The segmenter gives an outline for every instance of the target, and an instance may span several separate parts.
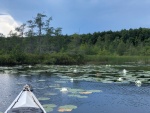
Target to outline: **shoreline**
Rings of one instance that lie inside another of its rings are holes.
[[[45,54],[41,55],[33,54],[25,54],[20,56],[4,55],[0,55],[0,66],[6,66],[23,65],[34,65],[38,64],[55,65],[77,65],[92,64],[99,65],[99,64],[103,65],[112,64],[150,64],[150,56],[110,56],[92,55],[73,55],[62,53],[61,54],[57,53],[58,54],[54,53],[56,54]]]

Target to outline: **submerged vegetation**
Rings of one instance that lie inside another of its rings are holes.
[[[19,27],[17,27],[15,32],[11,31],[6,39],[5,35],[0,35],[0,65],[5,65],[28,64],[59,64],[63,65],[78,64],[83,64],[88,62],[97,63],[123,63],[127,62],[146,63],[150,63],[150,29],[148,28],[131,29],[127,30],[115,31],[107,31],[99,32],[84,34],[77,34],[77,33],[70,35],[62,35],[62,28],[58,27],[58,28],[51,27],[50,24],[52,20],[52,17],[46,19],[47,17],[46,15],[38,13],[36,17],[32,20],[28,20],[26,24],[23,24]]]

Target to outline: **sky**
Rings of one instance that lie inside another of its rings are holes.
[[[36,17],[37,13],[42,13],[54,19],[51,22],[51,26],[55,28],[60,27],[62,28],[62,33],[65,34],[70,34],[79,33],[77,34],[89,33],[107,31],[109,30],[116,31],[124,29],[137,28],[141,27],[148,28],[150,27],[150,0],[0,0],[0,33],[2,33],[6,35],[11,31],[9,30],[14,30],[14,28],[24,23],[28,20],[30,20]]]

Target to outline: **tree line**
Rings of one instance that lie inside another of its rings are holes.
[[[55,28],[50,25],[50,23],[52,19],[52,17],[49,18],[45,20],[45,18],[48,16],[38,13],[36,17],[32,20],[27,21],[27,24],[23,24],[19,27],[15,28],[17,33],[11,33],[10,37],[5,38],[1,33],[0,38],[0,59],[7,58],[3,61],[11,62],[9,61],[9,57],[14,59],[15,62],[21,62],[26,59],[23,63],[35,61],[36,62],[37,61],[37,63],[42,62],[53,64],[64,64],[68,61],[68,64],[72,64],[76,63],[77,64],[81,62],[86,62],[85,60],[89,55],[98,56],[150,56],[150,29],[148,28],[129,29],[129,30],[124,29],[119,31],[108,31],[98,32],[83,34],[77,34],[77,33],[70,35],[63,35],[61,34],[62,30],[63,29],[59,27],[55,29]],[[28,28],[26,32],[25,31],[25,26],[29,27]]]

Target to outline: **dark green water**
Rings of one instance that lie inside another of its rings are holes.
[[[24,85],[28,84],[32,85],[35,94],[37,98],[46,100],[40,100],[42,105],[48,104],[52,104],[56,105],[52,109],[50,113],[59,113],[59,107],[66,105],[73,105],[77,107],[70,112],[73,113],[116,113],[150,113],[150,65],[111,65],[113,66],[105,65],[101,65],[97,66],[93,65],[77,66],[44,66],[38,65],[33,67],[27,66],[5,67],[1,67],[0,70],[0,112],[4,112],[11,103],[19,93]],[[66,88],[69,90],[66,92],[61,92],[61,88]],[[137,80],[141,81],[141,84],[134,84]],[[123,69],[126,69],[127,73],[123,73]],[[122,78],[120,81],[117,79]],[[90,93],[88,94],[82,94],[84,93]]]

